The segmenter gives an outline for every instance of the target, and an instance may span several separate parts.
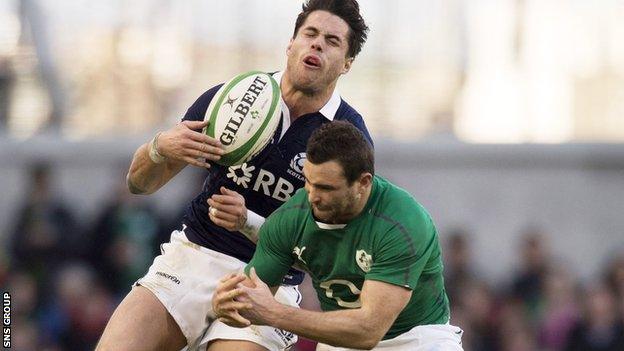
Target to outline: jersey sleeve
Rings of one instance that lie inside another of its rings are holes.
[[[414,214],[404,223],[396,222],[387,233],[383,236],[373,257],[373,263],[370,271],[366,274],[365,279],[382,281],[414,290],[421,275],[430,261],[433,255],[439,255],[439,249],[436,231],[432,221],[427,212],[419,212],[419,214]]]
[[[213,98],[216,94],[223,84],[219,84],[203,93],[194,103],[190,106],[182,119],[184,121],[203,121],[208,107]]]
[[[283,278],[294,263],[291,253],[292,249],[291,244],[292,233],[288,225],[283,225],[280,210],[272,214],[263,225],[259,232],[259,240],[254,255],[245,268],[245,273],[249,274],[250,267],[254,267],[259,278],[269,286],[277,286],[281,284]]]

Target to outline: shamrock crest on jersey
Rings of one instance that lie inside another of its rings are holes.
[[[367,253],[363,250],[357,250],[356,253],[356,262],[359,267],[366,273],[369,272],[372,266],[372,256]]]

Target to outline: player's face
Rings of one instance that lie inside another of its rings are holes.
[[[354,211],[361,192],[359,182],[357,181],[350,185],[344,175],[342,167],[337,161],[330,161],[316,165],[306,160],[303,169],[306,180],[305,186],[314,216],[318,220],[325,223],[345,223],[350,219],[354,217]]]
[[[328,12],[319,10],[310,13],[305,21],[299,29],[296,35],[290,42],[287,49],[287,68],[290,79],[295,89],[311,94],[322,91],[330,87],[333,88],[340,75],[348,72],[353,59],[347,57],[348,47],[348,36],[350,29],[347,23],[339,17]]]

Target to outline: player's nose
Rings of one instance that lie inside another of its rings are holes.
[[[315,205],[321,200],[311,188],[308,192],[308,199],[311,204],[315,204]]]
[[[323,51],[323,43],[321,35],[317,36],[312,40],[311,47],[313,50],[321,52]]]

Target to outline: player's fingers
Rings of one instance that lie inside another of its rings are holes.
[[[202,152],[201,150],[193,149],[186,149],[185,152],[186,155],[196,159],[206,159],[214,161],[218,161],[221,157],[218,155],[211,154]]]
[[[238,275],[234,273],[231,273],[223,277],[218,281],[223,282],[225,282],[230,279],[235,277],[236,276]]]
[[[226,289],[222,290],[216,291],[212,302],[215,309],[215,311],[221,311],[228,310],[224,306],[234,299],[238,295],[242,294],[242,291],[238,289]]]
[[[222,214],[226,214],[231,216],[233,220],[237,219],[242,213],[242,209],[240,205],[228,205],[221,203],[217,202],[210,198],[206,201],[213,211],[212,214],[220,218],[227,219],[227,218],[221,216]]]
[[[204,168],[210,168],[211,166],[210,164],[201,159],[196,159],[192,157],[186,156],[182,158],[182,161],[194,166]]]
[[[224,148],[223,147],[220,141],[205,134],[200,132],[193,132],[188,134],[191,140],[197,142],[202,143],[216,147],[220,149]]]
[[[238,328],[242,328],[246,327],[245,325],[241,325],[241,324],[228,318],[223,317],[219,317],[217,320],[231,327]]]
[[[191,141],[200,143],[223,149],[223,146],[219,140],[213,138],[206,135],[202,133],[197,132],[193,132],[189,134],[190,138]]]
[[[239,196],[241,195],[237,192],[233,190],[227,188],[223,186],[221,186],[220,189],[221,193],[225,195],[235,196]]]
[[[233,226],[236,222],[238,218],[238,216],[224,210],[217,210],[215,207],[215,211],[213,211],[212,215],[218,219],[222,220],[226,222],[231,222]]]
[[[237,311],[234,311],[228,315],[229,317],[230,318],[235,321],[241,325],[246,327],[247,326],[251,325],[251,322],[247,319],[240,315],[241,314]]]
[[[222,204],[233,205],[239,205],[241,204],[241,200],[238,196],[226,195],[222,195],[216,194],[211,196],[211,200],[212,199],[217,202]]]
[[[253,306],[248,302],[237,301],[233,300],[229,300],[219,305],[220,310],[223,311],[235,311],[248,310],[253,308]]]
[[[193,142],[189,142],[188,147],[189,150],[193,150],[195,152],[200,151],[199,157],[203,157],[208,158],[214,160],[218,160],[224,152],[223,149],[203,143],[199,142],[191,141]]]
[[[240,282],[240,274],[232,274],[234,275],[229,275],[222,278],[221,279],[217,285],[216,291],[215,292],[215,296],[219,296],[219,298],[222,294],[231,290],[236,286],[237,282]]]
[[[242,290],[238,288],[233,288],[222,292],[221,295],[221,300],[225,303],[227,303],[227,301],[231,301],[235,298],[244,293],[243,292]]]
[[[235,222],[231,221],[226,221],[216,217],[212,214],[209,214],[209,217],[212,222],[221,227],[230,231],[232,231],[236,230],[236,226]]]
[[[202,121],[194,121],[186,120],[188,121],[183,121],[180,123],[190,129],[194,130],[198,130],[202,129],[208,125],[209,123],[209,121],[208,120]]]
[[[230,326],[240,328],[248,327],[251,323],[250,321],[244,318],[238,314],[234,314],[233,316],[221,317],[218,318],[219,321]]]
[[[238,274],[228,279],[220,284],[219,288],[222,292],[233,291],[231,290],[236,290],[236,287],[238,284],[246,279],[246,275]],[[236,291],[230,298],[234,297],[239,295],[241,291]]]

